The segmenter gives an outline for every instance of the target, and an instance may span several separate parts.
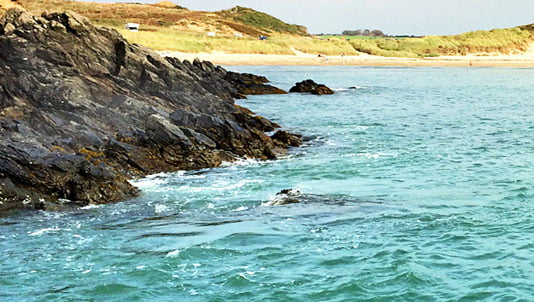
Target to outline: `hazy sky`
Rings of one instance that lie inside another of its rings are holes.
[[[440,35],[455,34],[473,30],[511,27],[519,25],[534,23],[534,0],[172,0],[178,4],[194,10],[219,10],[233,7],[237,5],[249,7],[271,14],[289,23],[299,24],[308,27],[310,33],[339,33],[346,29],[380,29],[389,34]],[[99,2],[132,2],[155,3],[161,0],[92,0]]]

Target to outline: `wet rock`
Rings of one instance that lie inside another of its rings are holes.
[[[266,159],[275,157],[275,150],[298,144],[298,136],[289,134],[271,138],[265,132],[274,130],[279,126],[235,104],[233,98],[250,93],[282,93],[264,84],[268,82],[264,77],[230,72],[219,66],[197,60],[192,63],[172,58],[163,58],[150,49],[129,43],[115,30],[93,26],[87,19],[72,12],[56,13],[34,16],[21,9],[10,9],[0,20],[0,210],[23,209],[55,209],[119,201],[137,195],[139,191],[128,183],[129,179],[155,173],[218,166],[221,162],[243,157]]]
[[[300,198],[302,197],[302,193],[300,190],[296,189],[283,189],[274,196],[275,197],[265,204],[267,206],[276,206],[302,202],[301,201]]]
[[[318,84],[312,80],[310,79],[304,81],[296,83],[295,86],[290,89],[289,92],[311,93],[312,94],[319,95],[330,94],[334,94],[334,91],[323,84]]]
[[[280,130],[270,137],[282,146],[290,146],[297,147],[301,146],[303,142],[303,138],[300,135],[287,132],[287,131]]]

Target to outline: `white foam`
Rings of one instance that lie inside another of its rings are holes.
[[[45,228],[40,230],[34,231],[36,232],[29,233],[29,236],[40,236],[46,233],[52,232],[67,231],[73,231],[70,229],[52,228]]]
[[[155,213],[160,213],[165,212],[170,210],[169,207],[163,204],[156,204],[155,207]]]
[[[257,159],[254,159],[246,157],[242,158],[240,158],[233,162],[223,161],[220,166],[221,168],[234,167],[246,166],[260,163],[261,162]]]
[[[175,188],[171,190],[173,190],[182,192],[195,193],[210,191],[214,191],[218,192],[235,190],[240,188],[248,184],[259,184],[264,182],[264,180],[258,179],[251,179],[253,180],[248,179],[242,180],[234,183],[228,180],[222,178],[217,180],[208,187],[204,186],[190,186],[186,185]],[[168,187],[166,190],[169,191]]]
[[[81,208],[81,209],[85,210],[90,209],[94,209],[102,207],[103,205],[90,204],[88,205]]]
[[[244,211],[250,209],[247,207],[242,206],[238,208],[233,210],[233,212],[237,212]]]
[[[172,258],[179,256],[180,252],[180,250],[173,250],[175,251],[168,252],[165,257]]]
[[[143,189],[155,187],[163,185],[167,182],[165,179],[159,178],[154,178],[149,177],[140,179],[137,180],[133,180],[129,181],[131,184],[141,189]]]

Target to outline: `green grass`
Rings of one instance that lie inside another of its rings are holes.
[[[404,57],[421,57],[445,55],[464,55],[470,53],[492,53],[494,52],[507,54],[516,51],[523,51],[527,49],[533,37],[530,31],[517,27],[505,29],[496,29],[489,31],[477,31],[451,36],[427,36],[419,38],[389,38],[367,39],[354,39],[350,40],[350,44],[358,51],[368,53],[374,55]]]
[[[333,55],[358,55],[348,42],[338,39],[332,39],[329,41],[325,41],[310,37],[303,37],[288,35],[277,35],[272,37],[267,40],[261,41],[255,38],[239,38],[231,36],[221,36],[211,37],[180,32],[172,29],[164,29],[155,27],[146,29],[139,32],[131,32],[120,27],[113,27],[117,30],[130,42],[148,46],[156,50],[168,50],[193,53],[196,52],[207,52],[220,51],[228,53],[271,54],[294,54],[293,49],[302,52],[314,54]]]
[[[307,35],[307,30],[305,27],[297,25],[285,23],[279,19],[265,13],[248,8],[237,6],[231,9],[218,12],[223,16],[232,18],[235,21],[264,30],[272,32],[289,33],[299,35]]]
[[[148,46],[156,50],[168,50],[193,53],[196,52],[205,52],[220,51],[228,53],[272,54],[294,54],[287,46],[282,39],[270,39],[267,41],[262,41],[250,38],[239,38],[231,36],[224,36],[210,37],[203,35],[199,35],[183,33],[170,29],[163,29],[159,28],[156,30],[149,28],[149,31],[132,32],[117,27],[116,29],[130,42]]]
[[[315,38],[308,37],[304,37],[284,36],[283,39],[285,44],[294,49],[298,51],[311,54],[334,55],[357,55],[357,53],[351,45],[346,41],[342,39],[333,38],[329,40],[323,40]]]
[[[518,28],[471,32],[453,36],[428,36],[420,38],[381,38],[353,37],[349,40],[342,36],[337,36],[316,38],[291,35],[274,35],[266,41],[260,41],[255,38],[238,38],[231,36],[208,37],[204,35],[185,33],[175,29],[163,27],[144,27],[142,32],[132,33],[117,26],[110,20],[100,20],[101,24],[114,27],[131,42],[141,44],[159,50],[172,50],[184,52],[207,52],[220,51],[228,53],[271,54],[294,54],[293,50],[311,54],[336,55],[356,55],[360,52],[387,57],[431,57],[443,55],[464,55],[468,53],[507,53],[526,50],[533,38],[529,31]]]

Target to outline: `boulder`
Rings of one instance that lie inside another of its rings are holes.
[[[323,84],[318,84],[312,80],[310,79],[304,81],[296,83],[295,86],[290,89],[289,92],[310,93],[315,95],[334,94],[334,91]]]
[[[268,93],[274,89],[262,86],[268,81],[264,77],[229,72],[219,66],[197,60],[191,63],[173,58],[163,58],[153,51],[142,46],[128,43],[116,30],[94,26],[85,18],[73,12],[54,13],[35,16],[18,8],[9,10],[0,20],[0,210],[25,209],[59,209],[63,205],[70,207],[119,201],[137,195],[138,191],[127,180],[154,173],[214,167],[222,162],[243,157],[266,159],[275,157],[275,150],[293,145],[298,136],[279,139],[269,137],[265,132],[272,131],[279,126],[234,103],[234,98],[253,92],[244,87],[254,86],[255,91]]]

